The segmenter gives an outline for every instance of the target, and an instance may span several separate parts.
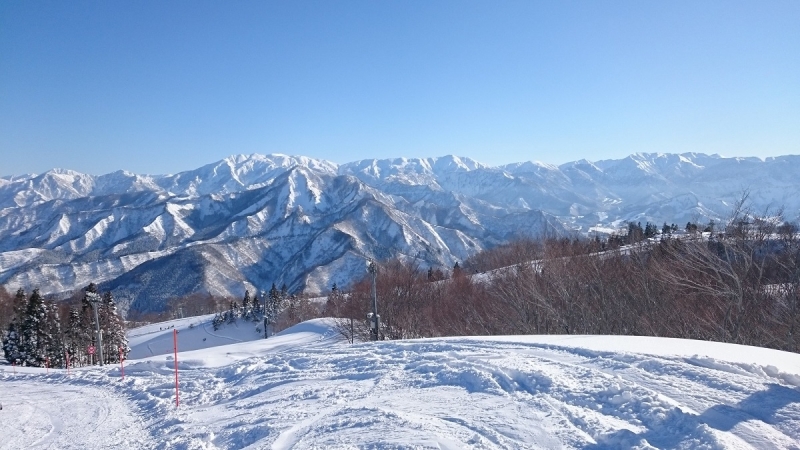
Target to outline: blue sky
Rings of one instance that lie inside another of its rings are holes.
[[[208,1],[71,2],[0,1],[0,175],[38,173],[57,166],[99,175],[120,169],[149,174],[177,173],[239,153],[287,153],[345,162],[370,158],[463,155],[491,165],[533,160],[558,164],[573,160],[619,158],[635,152],[699,152],[738,156],[766,156],[800,153],[800,5],[798,1],[431,1]]]

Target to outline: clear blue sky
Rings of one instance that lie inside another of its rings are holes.
[[[288,153],[345,162],[368,158],[463,155],[491,165],[531,160],[553,163],[623,157],[634,152],[698,152],[758,156],[800,153],[800,1],[433,1],[98,1],[7,1],[0,2],[0,175],[38,173],[57,166],[99,175],[119,169],[151,174],[176,173],[240,153]]]

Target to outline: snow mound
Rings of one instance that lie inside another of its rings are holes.
[[[233,323],[225,323],[215,332],[211,323],[213,314],[189,319],[180,319],[131,330],[129,344],[132,350],[128,357],[132,364],[136,364],[139,360],[149,363],[153,361],[172,361],[174,350],[173,330],[177,330],[179,361],[186,366],[201,367],[216,367],[247,358],[259,357],[297,347],[308,347],[337,341],[339,337],[333,319],[316,319],[298,324],[265,339],[263,332],[263,323],[240,319]]]

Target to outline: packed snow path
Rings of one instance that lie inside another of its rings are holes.
[[[458,338],[387,342],[350,345],[336,340],[320,321],[279,337],[180,353],[181,406],[175,409],[173,361],[163,355],[131,363],[122,382],[117,369],[107,369],[103,378],[96,369],[65,375],[28,374],[16,381],[8,372],[0,372],[3,387],[0,400],[46,411],[44,423],[14,419],[9,428],[3,420],[2,435],[20,436],[39,429],[38,435],[6,448],[45,447],[47,442],[67,442],[76,432],[65,421],[92,422],[98,411],[95,406],[73,409],[60,406],[75,396],[97,393],[98,402],[111,403],[110,393],[116,392],[115,402],[130,404],[112,423],[125,423],[126,448],[151,448],[153,440],[166,448],[452,448],[589,448],[716,448],[800,449],[800,355],[746,347],[657,338],[516,336],[501,338]],[[31,403],[31,392],[54,397],[64,392],[61,402]],[[97,446],[63,444],[51,448],[99,448],[110,439],[107,433]],[[28,387],[10,401],[6,392],[20,385]],[[652,353],[629,350],[652,345]],[[98,434],[81,425],[79,430],[89,436]]]
[[[85,385],[85,380],[68,380],[61,376],[41,377],[20,376],[3,377],[1,398],[3,408],[0,413],[0,449],[46,448],[53,449],[81,449],[152,448],[155,442],[147,432],[142,421],[131,408],[131,404],[105,388],[97,385]]]

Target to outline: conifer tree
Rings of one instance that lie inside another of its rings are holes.
[[[275,303],[280,298],[280,294],[276,287],[275,283],[273,283],[271,288],[268,294],[268,304],[271,303]]]
[[[663,236],[667,236],[672,234],[672,227],[665,222],[664,221],[661,231]]]
[[[258,321],[264,314],[263,295],[263,291],[260,296],[257,290],[253,297],[253,320]]]
[[[67,326],[64,331],[65,349],[68,354],[69,362],[70,366],[80,366],[84,365],[86,356],[84,351],[91,343],[91,335],[90,330],[82,327],[82,316],[79,310],[74,306],[69,309],[69,316]]]
[[[46,301],[44,305],[46,313],[46,317],[44,326],[45,330],[44,338],[45,354],[46,360],[50,367],[62,367],[64,364],[64,354],[63,356],[64,345],[59,314],[58,307],[54,301]]]
[[[649,238],[656,236],[658,230],[655,224],[651,224],[650,222],[647,222],[644,231],[644,237]]]
[[[458,262],[456,262],[453,267],[453,278],[458,278],[464,275],[463,271],[460,266]]]
[[[48,342],[46,321],[47,319],[47,311],[43,300],[38,289],[34,289],[28,300],[28,303],[21,333],[22,337],[21,348],[23,355],[24,353],[23,365],[42,367],[45,362]]]
[[[107,363],[119,363],[120,349],[124,358],[130,351],[125,330],[124,323],[118,312],[111,292],[105,292],[102,297],[103,331],[104,356]]]
[[[226,321],[224,313],[217,313],[212,321],[213,331],[218,331],[219,329],[225,322]]]
[[[250,295],[249,290],[246,290],[242,303],[242,314],[245,319],[251,318],[252,312],[252,301]]]
[[[264,310],[263,307],[262,302],[259,297],[258,292],[256,292],[253,297],[252,304],[252,311],[251,318],[253,322],[259,322],[263,318],[263,314]]]
[[[27,307],[27,297],[23,288],[19,288],[16,293],[14,300],[13,312],[18,322],[22,321],[26,313]]]
[[[267,299],[264,316],[265,322],[267,326],[274,325],[277,321],[282,305],[282,298],[274,282],[267,296]]]
[[[7,330],[3,339],[4,358],[10,363],[18,365],[22,365],[25,359],[24,348],[22,336],[22,329],[27,307],[27,298],[24,290],[20,287],[17,291],[13,301],[12,313],[12,317]]]
[[[7,332],[3,339],[3,344],[4,356],[7,361],[12,364],[21,365],[24,358],[21,347],[21,337],[19,333],[16,318],[13,318],[9,325]]]

